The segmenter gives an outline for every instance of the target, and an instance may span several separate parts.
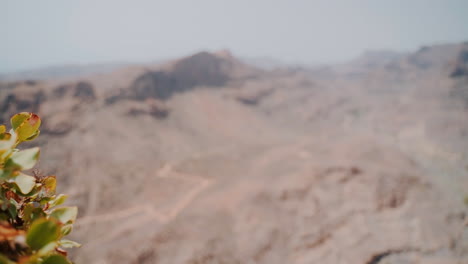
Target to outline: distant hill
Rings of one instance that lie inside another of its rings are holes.
[[[19,72],[4,74],[0,74],[0,81],[10,81],[31,79],[32,80],[43,80],[63,78],[76,77],[81,77],[94,74],[101,73],[105,73],[130,65],[130,63],[118,62],[120,63],[111,63],[75,65],[60,65],[47,67],[43,67]]]

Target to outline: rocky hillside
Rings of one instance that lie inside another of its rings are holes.
[[[241,62],[226,51],[215,53],[202,52],[161,65],[132,66],[109,73],[63,80],[27,80],[0,83],[0,119],[4,121],[17,111],[36,111],[44,118],[44,128],[38,140],[43,148],[40,169],[58,175],[61,191],[72,194],[69,203],[80,205],[80,216],[74,235],[84,246],[73,253],[77,263],[185,263],[189,264],[216,263],[331,263],[396,263],[468,263],[468,206],[463,202],[468,193],[468,83],[466,54],[468,43],[425,47],[413,53],[369,52],[351,63],[317,69],[293,68],[259,69]]]

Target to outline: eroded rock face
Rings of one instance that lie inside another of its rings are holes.
[[[64,84],[52,89],[46,89],[37,82],[33,81],[24,81],[5,84],[0,94],[0,123],[8,123],[11,116],[19,112],[34,112],[40,114],[44,121],[41,130],[43,134],[58,135],[64,135],[70,132],[73,128],[72,123],[73,115],[75,115],[89,104],[95,102],[97,98],[93,85],[86,81],[81,81],[74,83]]]
[[[88,82],[84,81],[80,81],[80,82],[73,84],[69,84],[63,85],[58,87],[53,90],[52,95],[57,98],[71,97],[74,98],[84,101],[91,102],[95,100],[96,98],[95,92],[93,86]]]
[[[451,95],[455,98],[463,102],[466,108],[468,109],[468,43],[464,49],[460,52],[456,60],[455,65],[449,76],[454,80],[455,84],[451,91]]]
[[[213,54],[206,52],[201,52],[180,61],[176,63],[172,74],[178,79],[180,79],[180,86],[186,87],[205,86],[223,86],[229,79],[229,70],[231,70],[233,62],[224,58],[221,58]]]
[[[149,98],[151,99],[148,99],[143,103],[134,104],[128,108],[127,115],[134,117],[137,117],[141,115],[149,115],[157,119],[162,119],[167,118],[170,112],[170,109],[164,102],[153,99]]]
[[[45,101],[45,93],[41,90],[37,91],[37,90],[28,91],[30,90],[24,90],[22,91],[12,91],[8,92],[6,96],[0,102],[0,123],[4,123],[8,121],[11,116],[17,113],[22,112],[40,112],[40,108],[41,104]]]
[[[468,76],[468,48],[466,49],[461,51],[457,59],[456,64],[456,65],[450,75],[453,78],[458,78],[464,76]]]
[[[172,94],[183,91],[190,87],[184,87],[179,85],[177,80],[172,76],[164,72],[149,72],[142,75],[135,80],[131,88],[131,95],[134,99],[139,100],[144,100],[148,98],[156,98],[164,100],[169,98]]]
[[[202,52],[176,62],[171,71],[164,71],[148,72],[142,75],[135,80],[130,88],[129,97],[138,100],[144,100],[148,98],[154,98],[164,100],[170,98],[173,94],[187,91],[199,86],[221,87],[229,80],[229,71],[232,66],[230,61],[219,57],[213,54],[205,52]]]

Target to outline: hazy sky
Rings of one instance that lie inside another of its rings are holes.
[[[235,54],[245,57],[272,57],[288,62],[311,63],[335,62],[351,59],[366,49],[413,50],[425,44],[468,41],[468,0],[329,0],[325,1],[303,0],[169,0],[163,1],[151,0],[0,0],[0,72],[6,72],[59,64],[119,61],[148,61],[175,57],[201,50],[229,49]]]

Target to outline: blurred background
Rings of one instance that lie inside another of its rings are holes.
[[[42,173],[57,175],[60,191],[70,195],[68,203],[79,205],[79,216],[72,237],[84,245],[71,253],[76,263],[134,263],[241,264],[327,263],[468,264],[468,15],[468,2],[463,0],[359,1],[213,1],[115,1],[14,1],[0,0],[0,121],[5,124],[13,114],[23,111],[38,113],[43,120],[41,135],[34,143],[42,147],[41,160],[38,166]]]

